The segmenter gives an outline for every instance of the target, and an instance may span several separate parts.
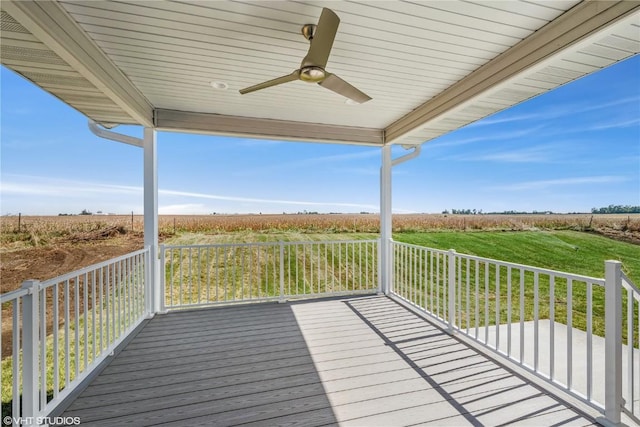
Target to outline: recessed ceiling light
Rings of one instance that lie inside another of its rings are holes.
[[[361,104],[351,99],[346,99],[345,104],[350,105],[359,105]]]
[[[228,84],[224,82],[218,81],[211,81],[210,84],[214,89],[221,90],[225,90],[228,88]]]

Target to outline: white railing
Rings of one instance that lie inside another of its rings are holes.
[[[239,243],[228,244],[161,246],[160,258],[161,264],[161,295],[164,295],[163,309],[181,308],[230,303],[274,300],[344,294],[371,293],[378,290],[378,240],[346,240],[342,241],[300,242]]]
[[[627,344],[622,356],[623,380],[622,396],[624,403],[624,410],[628,415],[632,417],[640,424],[640,290],[625,274],[621,272],[623,295],[623,305],[626,305],[626,311],[623,307],[623,312],[626,312],[626,330],[622,331],[626,338]]]
[[[506,262],[391,241],[393,249],[393,282],[392,294],[442,322],[447,331],[461,333],[601,411],[610,420],[619,419],[621,409],[637,420],[640,390],[639,345],[640,340],[638,307],[640,298],[637,288],[621,280],[621,263],[608,261],[606,267],[619,273],[607,280]],[[605,307],[612,304],[606,311],[616,329],[605,332]],[[624,316],[621,294],[623,288],[627,290],[625,301],[630,301]],[[626,322],[626,342],[623,342],[623,316]],[[605,286],[614,296],[607,296],[605,305]],[[615,369],[621,372],[614,381]]]
[[[21,289],[1,295],[2,316],[10,316],[11,322],[1,326],[3,351],[0,378],[2,382],[2,417],[4,424],[20,425],[27,423],[36,423],[35,418],[46,416],[72,392],[74,388],[90,374],[145,317],[145,287],[150,263],[149,250],[145,249],[41,282],[33,280],[24,282]],[[5,423],[6,417],[11,417],[11,423]]]

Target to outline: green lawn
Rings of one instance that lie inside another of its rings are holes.
[[[445,250],[454,249],[459,253],[470,254],[476,256],[599,278],[604,278],[605,260],[621,260],[626,275],[636,284],[640,284],[640,247],[629,243],[619,242],[593,234],[571,231],[534,231],[530,232],[444,232],[422,233],[398,233],[393,235],[396,241]],[[494,325],[499,317],[502,324],[519,321],[519,290],[520,274],[517,269],[513,271],[511,297],[512,312],[507,311],[509,297],[507,293],[508,286],[506,267],[500,269],[500,291],[496,287],[497,275],[494,267],[487,269],[480,264],[480,290],[477,304],[473,296],[475,286],[471,285],[470,303],[464,302],[463,309],[462,326],[475,323],[478,317],[481,325]],[[572,313],[571,321],[574,327],[586,330],[587,297],[585,283],[576,280],[571,289]],[[556,322],[567,323],[568,282],[565,278],[555,277],[553,296],[554,318]],[[593,332],[601,337],[604,333],[604,287],[593,287]],[[549,318],[551,307],[551,284],[548,275],[539,275],[539,303],[537,307],[541,319]],[[534,319],[534,274],[526,273],[524,277],[524,321]],[[432,285],[409,284],[413,291],[404,296],[417,301],[429,300],[427,293]],[[447,286],[442,275],[437,287],[443,295],[447,293]],[[623,295],[623,321],[626,322],[627,315],[626,310],[627,298],[626,291]],[[469,276],[474,277],[476,265],[472,264]],[[496,313],[496,303],[500,300],[500,314]],[[627,331],[624,327],[623,339],[626,343]],[[466,276],[459,279],[463,284],[467,282]],[[435,306],[442,312],[447,308]],[[636,318],[638,309],[636,304],[634,311]],[[465,273],[466,263],[461,273]],[[485,283],[485,272],[488,279]]]
[[[440,249],[455,249],[457,252],[549,269],[602,278],[604,277],[604,261],[609,259],[618,260],[623,263],[623,271],[636,285],[640,284],[640,246],[614,240],[594,234],[572,231],[533,231],[529,232],[439,232],[417,233],[394,233],[394,239],[400,242],[408,243]]]

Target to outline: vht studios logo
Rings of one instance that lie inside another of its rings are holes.
[[[17,417],[5,416],[2,420],[4,425],[14,425],[37,426],[43,426],[47,425],[52,427],[58,425],[80,425],[80,417]]]

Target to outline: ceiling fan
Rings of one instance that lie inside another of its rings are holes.
[[[307,24],[302,27],[302,33],[306,39],[310,41],[310,47],[299,68],[290,74],[239,90],[240,94],[245,94],[270,87],[297,80],[314,83],[339,94],[357,103],[363,103],[373,99],[336,75],[325,70],[326,64],[328,60],[340,21],[339,17],[331,10],[324,7],[317,25]]]

